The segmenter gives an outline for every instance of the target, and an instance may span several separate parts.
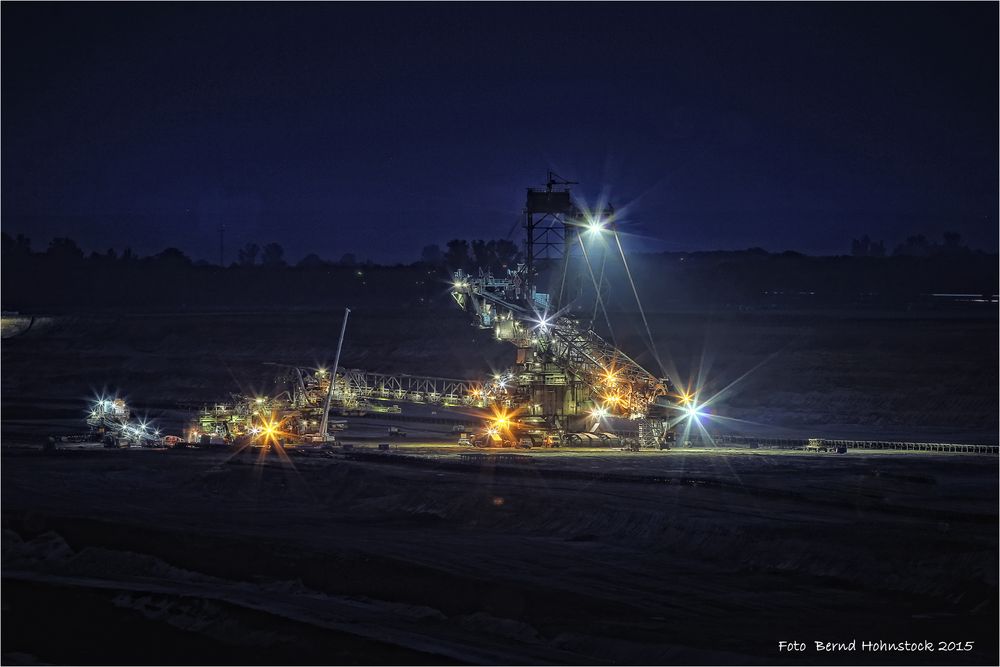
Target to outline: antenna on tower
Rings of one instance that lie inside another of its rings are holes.
[[[547,173],[546,191],[551,192],[554,185],[576,185],[580,183],[564,179],[550,169]]]

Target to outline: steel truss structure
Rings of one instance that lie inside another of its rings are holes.
[[[529,188],[525,212],[525,262],[498,277],[480,269],[476,277],[459,270],[453,276],[452,296],[457,304],[472,316],[475,327],[493,330],[497,339],[511,343],[518,349],[517,365],[483,386],[484,398],[498,405],[516,409],[544,430],[559,432],[599,429],[601,417],[614,416],[637,420],[638,445],[663,447],[672,437],[666,411],[682,398],[668,378],[658,378],[576,318],[564,314],[565,308],[550,315],[553,299],[535,288],[535,261],[543,258],[538,249],[544,249],[546,258],[554,244],[549,236],[539,236],[539,223],[549,221],[545,234],[555,233],[562,242],[563,283],[572,249],[578,242],[584,255],[586,251],[579,231],[584,228],[607,232],[606,225],[613,225],[613,210],[609,206],[590,220],[572,201],[568,187],[571,182],[559,179],[550,172],[545,190]],[[556,299],[555,308],[561,307],[563,287]],[[591,424],[581,424],[581,417],[590,414]]]
[[[335,389],[334,396],[359,396],[370,398],[405,400],[420,403],[440,404],[448,406],[473,405],[481,405],[482,382],[429,376],[419,376],[404,374],[388,374],[372,372],[359,369],[345,369],[342,376],[338,377],[338,382],[343,382],[345,386],[342,390]]]
[[[334,372],[286,365],[277,380],[287,388],[273,397],[234,396],[234,403],[202,411],[200,433],[231,440],[276,423],[296,435],[326,441],[329,434],[319,433],[332,410],[344,415],[400,411],[386,402],[401,401],[451,407],[494,408],[494,418],[487,430],[495,440],[520,441],[526,436],[533,442],[559,443],[569,434],[601,435],[605,417],[633,419],[639,446],[663,447],[673,439],[667,412],[680,398],[669,378],[659,378],[562,308],[570,257],[577,247],[591,270],[581,230],[608,231],[603,225],[613,225],[613,208],[588,214],[573,202],[567,181],[550,172],[544,189],[529,188],[524,213],[525,261],[497,276],[481,269],[476,276],[456,271],[451,295],[481,329],[492,329],[497,339],[517,347],[517,363],[507,371],[481,381],[335,368]],[[554,259],[562,261],[562,284],[555,299],[536,289],[537,262]],[[594,279],[598,304],[603,307],[601,285]],[[498,426],[520,434],[506,437]]]

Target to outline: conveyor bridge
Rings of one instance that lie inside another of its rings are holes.
[[[348,396],[396,400],[419,403],[438,404],[449,406],[482,406],[482,383],[477,381],[430,376],[421,376],[405,374],[389,374],[367,371],[360,369],[343,369],[334,392],[334,398],[344,392],[343,382]]]

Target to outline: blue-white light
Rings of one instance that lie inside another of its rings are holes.
[[[593,235],[598,235],[604,231],[605,229],[603,222],[600,218],[594,218],[588,220],[586,227],[587,227],[587,232]]]

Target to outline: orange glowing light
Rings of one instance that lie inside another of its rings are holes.
[[[681,405],[688,405],[694,403],[696,400],[696,392],[691,391],[690,389],[686,390],[682,389],[678,391],[678,397]]]
[[[515,414],[509,411],[505,408],[494,406],[492,419],[489,422],[488,429],[496,432],[497,436],[503,431],[509,431],[513,423]]]
[[[266,446],[279,443],[279,439],[290,435],[282,430],[285,419],[278,420],[273,413],[268,417],[260,416],[260,421],[259,430],[254,435],[254,439],[259,439]]]

